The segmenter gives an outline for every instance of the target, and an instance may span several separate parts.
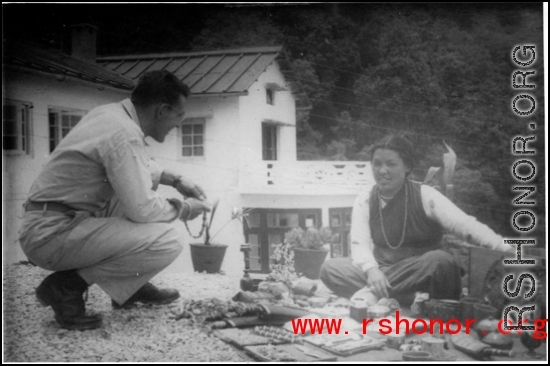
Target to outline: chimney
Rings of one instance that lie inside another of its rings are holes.
[[[90,24],[76,24],[71,26],[71,56],[74,58],[91,63],[96,63],[96,37],[98,28]]]

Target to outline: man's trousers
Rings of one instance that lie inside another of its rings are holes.
[[[140,288],[177,258],[183,249],[183,238],[172,223],[136,223],[126,219],[117,201],[113,200],[107,209],[94,214],[82,211],[72,211],[65,213],[50,211],[32,211],[25,213],[20,238],[20,243],[24,252],[31,261],[42,268],[53,271],[60,271],[78,269],[78,273],[89,285],[96,284],[118,303],[122,304]]]

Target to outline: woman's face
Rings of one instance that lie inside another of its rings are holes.
[[[400,189],[404,182],[406,175],[410,170],[403,161],[399,154],[393,150],[387,149],[376,149],[372,159],[372,168],[374,177],[381,194],[387,197],[393,197]]]

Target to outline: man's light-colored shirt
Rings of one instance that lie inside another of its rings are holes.
[[[421,185],[421,192],[422,204],[427,217],[439,223],[444,230],[477,245],[495,250],[506,251],[515,250],[515,247],[504,244],[504,238],[497,234],[487,226],[481,223],[474,217],[466,214],[446,197],[434,188],[426,185]],[[370,193],[375,186],[368,186],[366,190],[359,194],[355,201],[352,213],[351,235],[351,255],[354,265],[360,268],[365,272],[370,269],[378,266],[373,254],[374,245],[371,235],[369,224],[370,213],[369,208]]]
[[[155,162],[148,157],[145,150],[144,135],[141,129],[135,108],[130,99],[117,103],[105,105],[94,109],[81,120],[58,145],[52,154],[50,159],[32,186],[29,195],[29,201],[41,202],[52,201],[65,204],[77,210],[92,212],[103,210],[111,199],[116,195],[123,207],[127,218],[135,222],[164,222],[171,221],[178,217],[180,209],[167,200],[161,197],[153,189],[159,184],[163,169]]]

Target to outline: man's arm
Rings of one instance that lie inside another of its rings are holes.
[[[111,136],[108,146],[102,153],[102,159],[109,181],[122,204],[129,219],[136,222],[169,222],[174,220],[182,214],[183,208],[182,203],[174,199],[167,200],[160,197],[151,188],[151,179],[150,162],[144,150],[143,142],[138,139],[133,139],[122,131]]]
[[[206,196],[202,188],[196,184],[185,178],[182,175],[168,169],[164,169],[161,175],[160,180],[160,184],[171,186],[178,190],[179,193],[185,197],[196,198],[200,200],[205,200]]]
[[[149,157],[148,163],[148,167],[151,175],[152,181],[152,188],[155,192],[157,190],[162,178],[162,175],[164,171],[164,168],[160,165],[153,159]]]
[[[153,159],[149,157],[148,164],[149,172],[150,172],[153,184],[152,189],[156,191],[159,184],[163,183],[165,185],[171,185],[178,176],[170,170],[166,170]],[[196,200],[193,196],[184,201],[184,204],[181,212],[181,216],[185,221],[192,220],[204,211],[210,211],[212,206],[204,199],[200,200]],[[177,203],[170,200],[173,204]]]

